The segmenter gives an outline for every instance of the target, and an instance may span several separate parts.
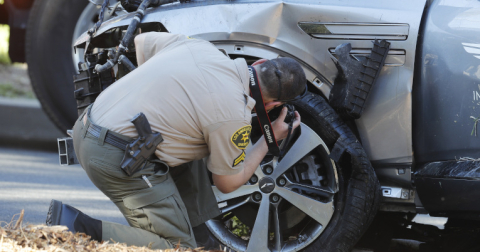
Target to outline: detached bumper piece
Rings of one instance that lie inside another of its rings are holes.
[[[335,52],[338,56],[338,62],[336,62],[338,73],[331,91],[329,99],[330,105],[341,115],[352,119],[356,119],[360,118],[369,94],[373,87],[387,56],[391,44],[385,40],[375,40],[373,43],[374,45],[370,56],[363,62],[358,61],[349,55],[352,48],[350,43],[341,44],[335,48]]]
[[[77,101],[77,107],[78,115],[81,115],[88,106],[93,103],[99,94],[107,87],[114,82],[114,77],[112,71],[108,71],[101,73],[96,73],[94,70],[95,65],[99,63],[103,63],[107,61],[107,52],[105,51],[100,53],[88,55],[87,58],[88,63],[79,62],[78,66],[79,70],[79,74],[74,76],[74,96]]]
[[[428,163],[423,166],[414,173],[414,179],[419,198],[425,208],[432,215],[436,216],[474,218],[479,219],[480,207],[480,203],[476,200],[480,198],[480,161],[461,161],[454,160],[450,161],[445,161]]]
[[[70,137],[66,137],[64,138],[58,138],[57,141],[58,145],[59,157],[60,165],[65,166],[65,165],[69,165],[78,164],[78,160],[74,151],[73,143],[73,139]]]

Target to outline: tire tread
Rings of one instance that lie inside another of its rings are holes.
[[[311,94],[299,101],[294,103],[295,106],[308,112],[311,116],[310,120],[318,121],[322,138],[328,146],[333,147],[334,143],[341,137],[344,139],[349,153],[353,153],[356,155],[351,155],[351,167],[350,174],[347,184],[347,192],[345,196],[345,203],[338,216],[339,220],[336,220],[329,224],[324,232],[319,239],[308,247],[305,251],[350,251],[366,230],[371,223],[379,207],[379,198],[380,186],[377,177],[361,144],[347,125],[335,112],[328,104],[323,97],[315,94]]]

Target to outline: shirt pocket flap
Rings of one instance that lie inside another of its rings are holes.
[[[145,189],[138,192],[132,195],[123,198],[124,205],[130,209],[136,209],[141,208],[162,200],[174,194],[176,189],[175,185],[170,177],[165,180],[165,181],[150,188]]]

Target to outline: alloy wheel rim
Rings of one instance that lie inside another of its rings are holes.
[[[317,239],[325,229],[334,214],[334,196],[338,190],[338,182],[335,163],[329,159],[333,173],[330,173],[334,182],[325,188],[296,182],[286,175],[293,166],[311,153],[314,149],[323,147],[328,157],[328,148],[321,138],[311,129],[302,123],[300,127],[301,132],[298,138],[283,158],[279,162],[275,158],[271,161],[258,167],[255,173],[257,182],[244,185],[235,191],[224,195],[214,185],[212,188],[223,215],[228,213],[247,204],[258,204],[258,211],[251,231],[249,240],[244,240],[230,232],[223,222],[217,219],[208,221],[206,225],[215,237],[226,246],[237,251],[294,251],[303,249]],[[285,242],[281,235],[281,229],[282,223],[279,208],[280,204],[292,204],[312,220],[306,224],[305,232],[301,233],[292,242]],[[304,192],[321,196],[323,200],[315,199],[304,194]],[[273,167],[273,172],[267,174],[263,171],[266,166]],[[232,199],[245,198],[232,204],[228,204]],[[270,185],[273,181],[274,185]]]

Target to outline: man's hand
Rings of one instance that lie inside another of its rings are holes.
[[[287,109],[285,106],[281,111],[280,115],[279,116],[272,124],[272,128],[277,141],[285,139],[287,137],[289,129],[288,128],[288,124],[284,122],[285,118],[287,114]],[[295,112],[295,119],[292,126],[292,131],[300,125],[301,119],[300,115],[296,110]]]
[[[251,177],[260,163],[263,159],[268,151],[268,146],[267,146],[263,135],[255,144],[252,148],[248,149],[246,153],[244,168],[240,173],[233,175],[220,175],[212,174],[213,182],[222,193],[229,193],[237,189],[248,181]],[[287,112],[287,108],[283,108],[277,120],[272,123],[272,127],[277,141],[286,138],[288,134],[288,124],[284,122]],[[292,126],[292,130],[296,128],[300,125],[300,114],[295,110],[295,119]]]

